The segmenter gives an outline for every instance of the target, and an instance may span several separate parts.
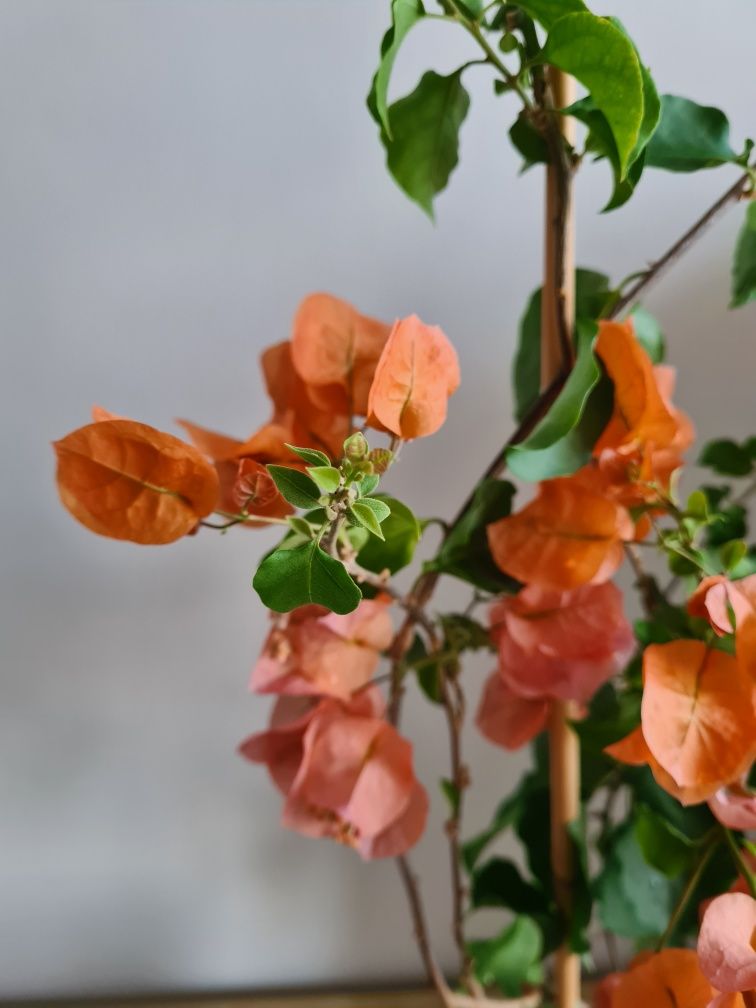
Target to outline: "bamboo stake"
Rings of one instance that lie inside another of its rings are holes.
[[[570,364],[564,337],[571,338],[574,321],[574,255],[575,231],[571,189],[571,172],[560,160],[557,144],[552,146],[552,157],[547,167],[544,272],[541,333],[541,390],[547,389],[561,371]],[[569,919],[572,901],[573,847],[567,827],[579,815],[579,742],[568,722],[575,714],[570,703],[554,702],[549,725],[551,830],[551,859],[556,899],[562,913]],[[557,1008],[576,1008],[581,1002],[580,959],[565,945],[557,951],[555,961],[555,994]],[[554,68],[549,68],[549,82],[553,106],[561,109],[574,101],[574,80]],[[574,144],[574,121],[568,117],[558,117],[561,135]]]

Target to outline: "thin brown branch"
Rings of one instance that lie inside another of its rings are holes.
[[[751,174],[746,172],[658,259],[647,268],[613,306],[610,317],[615,317],[636,300],[643,291],[649,286],[678,259],[730,203],[738,200],[745,195],[751,183]]]
[[[636,543],[624,543],[625,553],[635,576],[635,585],[639,593],[644,610],[649,617],[653,617],[658,609],[659,604],[663,599],[663,595],[654,577],[648,573],[643,564]]]
[[[400,855],[395,859],[399,873],[403,883],[410,908],[416,942],[427,974],[428,980],[438,992],[446,1008],[452,1008],[451,992],[441,970],[436,962],[431,949],[429,933],[421,898],[418,881],[411,868],[406,855]]]

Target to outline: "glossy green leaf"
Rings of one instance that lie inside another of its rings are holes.
[[[586,12],[566,15],[553,24],[542,52],[543,61],[551,64],[576,77],[588,90],[596,107],[603,113],[611,129],[619,154],[620,177],[624,177],[632,160],[643,122],[644,109],[643,78],[637,54],[632,43],[621,29],[608,20]]]
[[[640,723],[640,694],[633,691],[618,691],[610,682],[599,689],[591,700],[587,716],[575,722],[573,727],[585,749],[601,752],[608,746],[628,735]]]
[[[730,439],[719,439],[708,442],[704,447],[699,459],[699,464],[711,469],[721,475],[734,476],[743,476],[751,474],[753,460],[748,450]]]
[[[621,773],[630,786],[637,801],[641,802],[661,816],[679,833],[691,840],[696,841],[705,836],[716,824],[714,817],[706,804],[683,806],[658,785],[648,767],[623,767]]]
[[[548,163],[549,159],[548,147],[542,135],[531,123],[525,114],[521,114],[515,121],[509,131],[509,136],[513,145],[523,158],[522,173],[537,163]]]
[[[646,351],[653,363],[657,364],[663,362],[665,354],[665,339],[659,323],[642,305],[638,304],[633,307],[630,316],[636,337]]]
[[[541,888],[523,879],[520,871],[511,860],[496,857],[490,860],[474,872],[470,896],[472,908],[491,907],[503,907],[518,913],[538,915],[549,913],[549,899]]]
[[[385,541],[385,538],[379,522],[374,511],[363,501],[357,500],[350,506],[349,511],[350,515],[373,535]]]
[[[392,0],[391,7],[392,23],[384,35],[381,45],[380,62],[372,83],[371,89],[367,99],[368,110],[390,139],[392,135],[388,106],[388,89],[395,58],[408,32],[425,14],[421,0]]]
[[[321,605],[338,614],[345,614],[355,610],[362,597],[360,590],[346,571],[342,563],[325,553],[314,541],[291,549],[277,549],[263,560],[253,580],[253,586],[266,607],[277,612],[288,612],[302,605],[312,603]]]
[[[516,406],[515,414],[518,421],[522,421],[538,397],[540,388],[540,345],[541,287],[531,295],[520,322],[518,346],[513,367],[513,384]],[[576,271],[575,286],[576,314],[578,319],[595,320],[600,317],[616,295],[609,287],[609,278],[604,274],[579,267]]]
[[[278,465],[268,465],[267,468],[277,488],[286,501],[298,508],[313,508],[317,505],[321,496],[321,492],[317,485],[311,478],[301,471]]]
[[[737,155],[730,145],[729,122],[726,116],[717,108],[700,105],[686,98],[664,94],[661,99],[661,120],[647,148],[646,166],[678,172],[688,172],[714,167],[737,160]]]
[[[458,163],[458,133],[469,107],[469,96],[461,81],[461,70],[444,77],[430,70],[423,76],[413,92],[390,106],[389,111],[391,135],[383,134],[382,139],[387,152],[387,163],[389,170],[401,188],[433,219],[433,198],[446,187],[451,173]]]
[[[525,0],[517,5],[531,17],[538,22],[548,31],[557,20],[567,14],[587,12],[588,8],[582,0]]]
[[[521,994],[524,985],[538,983],[542,976],[541,958],[543,946],[542,934],[537,924],[528,916],[519,916],[500,934],[492,940],[470,942],[468,948],[472,958],[477,979],[485,986],[494,985],[500,988],[506,996],[515,997]]]
[[[509,514],[515,489],[508,481],[488,480],[480,484],[476,491],[472,504],[462,519],[445,539],[436,557],[425,564],[424,570],[448,574],[470,583],[483,590],[495,593],[514,590],[515,583],[498,569],[491,558],[486,531],[487,525]]]
[[[571,474],[588,461],[593,445],[606,424],[608,412],[601,411],[598,421],[579,427],[587,406],[590,394],[598,382],[601,374],[593,349],[597,330],[594,323],[578,323],[577,354],[575,364],[559,394],[546,415],[525,441],[508,449],[506,457],[509,468],[517,476],[528,481],[538,481],[552,477]]]
[[[341,475],[339,469],[330,466],[318,466],[308,468],[308,474],[322,491],[328,493],[332,493],[339,488],[341,480]]]
[[[316,466],[330,466],[331,462],[327,455],[319,450],[294,446],[287,443],[286,447],[309,465]]]
[[[678,885],[646,863],[637,840],[633,821],[618,827],[612,837],[604,867],[596,882],[594,892],[603,926],[612,933],[631,938],[648,940],[662,934],[666,927],[678,893]]]
[[[739,307],[756,299],[756,202],[752,201],[747,206],[745,219],[737,240],[732,271],[732,287],[730,308]]]
[[[669,878],[676,878],[691,868],[695,855],[695,849],[693,843],[670,824],[661,816],[644,805],[638,805],[635,811],[635,837],[644,859],[649,865]]]
[[[361,566],[376,573],[388,569],[392,574],[406,566],[411,562],[421,534],[420,526],[416,517],[408,507],[394,498],[383,496],[375,499],[380,501],[390,508],[390,515],[382,522],[381,527],[384,538],[383,542],[375,538],[370,538],[358,553],[357,560]]]

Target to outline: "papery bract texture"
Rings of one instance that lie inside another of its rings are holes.
[[[531,699],[523,697],[512,691],[503,681],[499,673],[494,671],[486,680],[476,715],[476,724],[482,735],[495,744],[509,750],[516,750],[524,745],[545,729],[548,719],[551,705],[549,701],[543,698]]]
[[[491,610],[492,637],[498,646],[500,675],[509,688],[523,697],[548,697],[587,702],[601,685],[622,668],[634,649],[632,628],[624,615],[621,593],[612,583],[586,585],[570,591],[558,591],[531,584],[514,596],[502,598]]]
[[[283,825],[309,836],[332,838],[353,847],[366,859],[396,856],[412,847],[422,835],[427,814],[427,795],[414,775],[411,744],[383,719],[352,713],[336,701],[324,701],[313,715],[304,733],[302,760],[288,792],[283,815]]]
[[[643,665],[644,685],[641,713],[644,738],[653,756],[679,787],[705,789],[710,796],[721,786],[739,778],[751,762],[756,744],[756,717],[754,713],[754,688],[751,678],[734,657],[696,640],[678,640],[645,648]]]
[[[417,316],[410,316],[395,323],[378,363],[368,402],[368,422],[405,440],[409,440],[435,433],[446,419],[448,398],[456,391],[460,382],[459,366],[455,350],[440,328],[424,324]]]
[[[315,606],[306,606],[292,612],[286,620],[277,619],[252,673],[250,688],[261,693],[328,695],[346,699],[369,682],[379,662],[380,654],[391,642],[393,631],[388,605],[379,600],[363,600],[355,611],[345,616],[334,614]]]
[[[756,990],[756,900],[746,893],[727,893],[716,898],[710,903],[704,915],[698,941],[698,953],[701,970],[716,989],[725,993]]]
[[[175,437],[144,424],[129,420],[102,420],[80,428],[54,444],[57,457],[57,481],[61,500],[70,513],[90,530],[109,537],[150,545],[171,543],[192,531],[200,520],[216,507],[220,485],[215,471],[196,449]]]
[[[559,591],[573,589],[586,584],[599,584],[609,580],[623,560],[623,542],[634,538],[634,525],[626,509],[603,495],[587,489],[570,477],[550,480],[541,484],[536,498],[518,512],[488,526],[488,540],[494,560],[501,570],[520,581]]]
[[[715,992],[699,967],[696,954],[693,950],[670,948],[645,958],[623,975],[611,994],[611,1008],[684,1008],[706,1008]]]
[[[349,303],[326,293],[314,293],[305,298],[300,305],[294,319],[291,342],[292,361],[299,377],[308,386],[310,400],[322,411],[364,416],[368,410],[368,396],[380,356],[389,336],[390,326],[375,319],[362,315]]]

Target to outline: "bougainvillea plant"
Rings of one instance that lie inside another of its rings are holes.
[[[731,308],[756,299],[756,208],[750,140],[734,149],[723,112],[658,90],[620,22],[593,14],[581,0],[443,0],[431,11],[419,0],[393,0],[368,101],[394,179],[429,214],[458,161],[458,131],[469,110],[463,76],[488,70],[495,91],[512,102],[511,141],[528,167],[543,164],[547,180],[544,281],[525,306],[513,370],[517,427],[443,531],[434,557],[423,564],[408,592],[397,589],[393,575],[409,565],[428,524],[390,494],[392,464],[439,430],[461,379],[455,350],[442,330],[413,316],[389,323],[366,317],[339,296],[307,295],[296,312],[290,338],[265,350],[261,363],[272,419],[241,440],[179,421],[189,441],[96,408],[92,422],[56,442],[60,498],[75,518],[97,533],[142,544],[166,544],[201,531],[279,525],[282,538],[254,572],[253,586],[270,615],[270,629],[252,674],[252,690],[275,696],[268,729],[241,742],[242,757],[265,766],[283,798],[283,825],[308,836],[332,838],[367,858],[395,858],[408,894],[416,936],[426,970],[446,1006],[497,1003],[576,1005],[581,957],[590,965],[589,924],[603,930],[616,969],[599,986],[596,1003],[606,1008],[756,1006],[756,847],[747,837],[756,827],[756,548],[748,543],[746,503],[756,486],[756,438],[705,444],[697,460],[713,474],[704,486],[681,495],[679,473],[695,437],[692,423],[673,403],[675,373],[664,361],[664,339],[639,297],[719,212],[742,201],[746,215],[733,256]],[[691,172],[735,165],[739,177],[674,246],[643,270],[617,284],[596,270],[573,267],[572,178],[596,162],[609,165],[607,212],[627,202],[647,171]],[[459,953],[458,974],[445,979],[430,946],[421,893],[407,856],[424,831],[430,790],[449,807],[444,831],[451,849],[452,929]],[[462,756],[460,734],[470,700],[482,735],[506,750],[532,745],[532,768],[485,824],[462,824],[464,797],[474,777]],[[446,76],[428,70],[411,94],[389,104],[391,68],[405,37],[432,19],[454,25],[473,38],[480,55]],[[416,688],[437,707],[448,728],[451,759],[437,782],[416,779],[412,743],[399,731],[402,699]],[[433,592],[441,577],[459,578],[471,588],[465,612],[437,612]],[[624,562],[630,567],[644,616],[631,626],[613,577]],[[494,840],[511,830],[524,848],[520,865],[492,853]],[[492,672],[484,683],[463,669],[468,651],[490,652]],[[504,929],[482,934],[475,910],[504,910]],[[502,478],[505,469],[521,480],[521,491]],[[631,950],[618,957],[615,935]]]

